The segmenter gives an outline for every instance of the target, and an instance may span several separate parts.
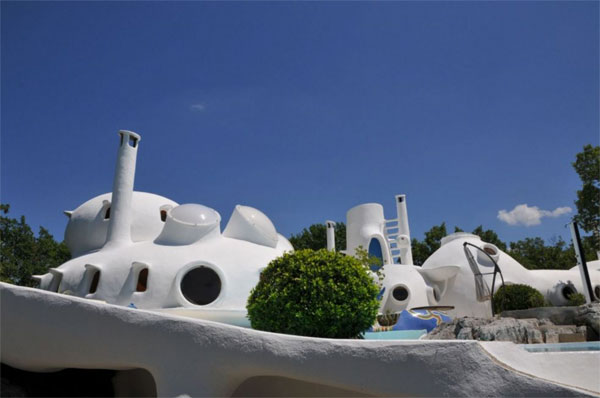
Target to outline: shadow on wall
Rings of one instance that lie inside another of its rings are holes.
[[[284,377],[274,376],[259,376],[252,377],[244,381],[235,391],[232,396],[235,397],[370,397],[371,395],[336,387],[329,386],[321,384],[302,381]]]
[[[102,369],[67,369],[50,373],[41,373],[24,371],[1,364],[1,385],[0,389],[1,397],[133,397],[157,397],[155,382],[151,374],[143,369],[137,369],[121,371]]]

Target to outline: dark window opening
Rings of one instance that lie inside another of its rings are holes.
[[[137,284],[136,289],[137,292],[145,292],[147,289],[148,275],[149,273],[148,268],[144,268],[139,272]]]
[[[160,218],[162,222],[165,222],[167,218],[167,211],[165,210],[160,210]]]
[[[577,293],[576,289],[573,287],[569,285],[565,285],[562,290],[562,294],[565,299],[569,300],[570,296],[576,293]]]
[[[89,290],[90,295],[91,294],[94,294],[97,290],[99,282],[100,276],[100,271],[96,270],[93,275]]]
[[[497,254],[495,250],[491,247],[488,246],[484,247],[484,251],[490,255],[493,256]]]
[[[201,305],[206,305],[216,300],[220,293],[221,289],[221,281],[217,273],[212,269],[205,267],[199,267],[191,270],[183,277],[180,286],[181,292],[188,301],[194,304]]]
[[[133,137],[134,136],[129,136],[129,145],[134,148],[137,146],[137,140],[138,142],[137,138]]]
[[[111,207],[109,206],[106,210],[105,212],[104,219],[109,219],[110,217],[110,211]]]
[[[393,298],[399,301],[404,301],[408,298],[409,294],[408,290],[405,287],[401,286],[397,286],[393,291]]]
[[[600,285],[597,285],[594,290],[595,295],[597,300],[600,300]]]

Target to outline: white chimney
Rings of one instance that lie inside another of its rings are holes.
[[[141,139],[139,135],[133,132],[124,130],[119,130],[120,140],[115,173],[110,211],[110,217],[106,245],[116,245],[131,243],[131,228],[132,210],[131,206],[132,200],[138,146]]]
[[[410,233],[408,219],[406,201],[406,195],[395,195],[398,221],[398,236],[397,240],[400,253],[401,264],[413,264]]]
[[[336,223],[332,221],[328,220],[327,219],[326,224],[327,250],[330,251],[335,251],[335,227]]]

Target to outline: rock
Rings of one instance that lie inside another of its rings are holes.
[[[462,340],[473,340],[474,338],[473,339],[472,329],[468,327],[465,327],[460,330],[457,335],[456,338]]]
[[[555,330],[549,330],[544,333],[545,341],[545,343],[552,344],[559,343],[559,333]]]
[[[518,319],[530,318],[543,319],[547,319],[556,325],[566,325],[575,324],[574,320],[578,313],[578,307],[541,307],[537,308],[533,308],[522,310],[505,311],[500,314],[501,319],[508,317]]]
[[[600,335],[600,303],[594,303],[590,304],[587,304],[577,307],[577,312],[574,318],[574,323],[579,326],[586,326],[593,331],[594,336],[590,336],[597,340]]]

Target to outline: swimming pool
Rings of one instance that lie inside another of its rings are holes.
[[[544,344],[526,344],[522,347],[529,352],[558,352],[581,351],[600,351],[600,341],[595,341],[591,342],[584,342],[566,343]]]

